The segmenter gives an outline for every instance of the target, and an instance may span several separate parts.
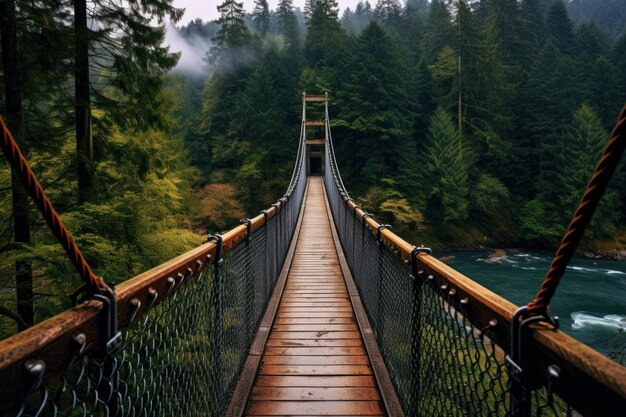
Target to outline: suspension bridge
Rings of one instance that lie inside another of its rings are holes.
[[[0,342],[0,416],[250,416],[290,415],[379,416],[623,416],[626,411],[626,368],[559,331],[557,320],[548,314],[549,301],[626,145],[626,110],[622,114],[613,135],[537,298],[521,309],[432,257],[428,248],[412,246],[353,202],[343,183],[335,157],[329,117],[329,96],[304,95],[298,152],[290,184],[284,197],[255,217],[222,234],[210,235],[206,244],[111,288],[93,273],[58,216],[3,122],[2,148],[83,279],[75,307]],[[307,119],[307,109],[319,112],[318,119]]]

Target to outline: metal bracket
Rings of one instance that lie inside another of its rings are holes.
[[[417,270],[417,258],[420,253],[425,253],[430,255],[433,251],[431,249],[422,245],[423,246],[417,247],[414,246],[412,251],[410,255],[410,261],[411,265],[412,277],[417,280],[418,271]]]
[[[103,304],[103,311],[105,323],[105,338],[104,353],[107,355],[113,355],[119,351],[122,346],[122,334],[118,329],[117,306],[117,299],[113,290],[107,288],[107,292],[93,295],[94,299],[101,301]]]
[[[267,227],[268,217],[269,213],[268,210],[261,210],[261,212],[259,213],[263,214],[264,218],[264,226]]]
[[[514,313],[511,323],[511,353],[505,357],[505,364],[506,370],[509,375],[511,384],[511,407],[512,417],[525,417],[530,415],[530,404],[531,402],[530,393],[526,385],[526,374],[524,368],[525,363],[524,350],[524,342],[527,330],[530,325],[542,322],[546,322],[552,325],[556,330],[559,326],[559,321],[558,317],[551,317],[547,315],[540,315],[528,316],[528,306],[522,306]]]
[[[378,226],[376,233],[376,239],[379,244],[381,243],[382,237],[382,230],[385,229],[391,230],[392,228],[393,227],[389,224],[382,224]]]
[[[223,243],[223,239],[221,235],[219,234],[209,234],[208,237],[208,242],[214,241],[216,242],[215,269],[216,276],[219,272],[219,267],[223,262],[222,253]]]
[[[245,224],[246,226],[246,242],[249,243],[251,239],[251,230],[252,220],[249,218],[247,218],[241,221],[241,222]]]

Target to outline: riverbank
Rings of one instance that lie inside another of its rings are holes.
[[[484,225],[480,228],[470,225],[463,228],[451,227],[447,230],[434,232],[427,228],[417,233],[409,233],[407,240],[415,244],[423,244],[431,248],[436,252],[465,251],[491,251],[497,258],[499,250],[514,253],[522,251],[539,251],[553,253],[557,250],[559,242],[535,241],[528,241],[523,239],[514,232],[511,227],[500,224],[490,230]],[[614,239],[606,240],[583,240],[575,255],[589,259],[602,259],[622,261],[626,261],[626,230],[619,230]]]

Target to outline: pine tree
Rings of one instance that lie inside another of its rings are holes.
[[[317,6],[317,3],[322,0],[305,0],[304,11],[304,16],[306,21],[310,20],[312,18],[314,11]]]
[[[601,121],[593,110],[588,106],[584,104],[573,114],[573,121],[566,130],[565,137],[564,158],[566,163],[562,165],[559,175],[561,196],[560,200],[565,218],[577,207],[608,139],[608,133],[603,129]],[[616,220],[614,207],[605,207],[602,213],[598,213],[594,216],[595,224],[593,229],[606,231],[613,228]],[[610,194],[604,201],[615,200]]]
[[[546,18],[547,27],[550,34],[550,38],[554,44],[561,53],[573,55],[576,51],[574,34],[573,29],[573,23],[570,18],[563,0],[554,0],[549,9]]]
[[[422,16],[427,16],[429,11],[430,6],[428,0],[407,0],[405,6],[405,10],[408,15],[416,13]]]
[[[308,31],[305,43],[305,56],[310,66],[330,66],[336,65],[341,53],[344,33],[338,21],[338,8],[336,0],[319,0],[310,18],[307,23]]]
[[[373,13],[371,5],[368,1],[359,1],[355,9],[354,16],[354,21],[353,26],[356,34],[360,34],[370,23],[373,17]]]
[[[616,42],[613,48],[611,56],[613,65],[618,71],[617,77],[618,81],[615,86],[615,92],[617,97],[626,97],[626,31],[625,29],[620,37]],[[616,109],[616,112],[620,111]]]
[[[524,144],[524,148],[534,150],[524,161],[526,172],[536,179],[534,186],[544,200],[554,202],[557,198],[558,191],[552,185],[560,166],[563,162],[564,134],[566,127],[570,123],[572,114],[580,105],[583,99],[581,83],[577,73],[571,70],[574,66],[573,60],[563,54],[549,41],[540,54],[531,71],[528,82],[522,90],[522,95],[520,99],[524,104],[520,109],[519,117],[525,122],[522,131],[528,132],[528,142]]]
[[[426,213],[427,217],[439,224],[443,224],[462,221],[467,218],[469,209],[469,184],[468,169],[465,151],[461,143],[461,139],[452,119],[442,108],[438,108],[432,118],[427,137],[427,143],[421,147],[422,151],[419,159],[423,163],[424,177],[423,184],[427,184],[430,188],[426,195]]]
[[[75,91],[75,114],[76,120],[75,125],[76,143],[78,167],[78,189],[79,203],[89,200],[89,192],[93,184],[92,174],[93,150],[90,80],[89,61],[89,31],[87,21],[87,0],[74,0],[74,69]]]
[[[212,40],[215,44],[209,49],[208,56],[208,62],[218,67],[229,68],[233,68],[243,52],[245,53],[244,49],[250,39],[251,35],[244,22],[245,12],[243,8],[243,4],[233,0],[224,0],[224,2],[216,7],[221,17],[216,21],[220,26],[220,30]]]
[[[261,37],[265,37],[269,33],[270,29],[270,15],[269,6],[267,0],[255,0],[255,6],[253,12],[253,22],[257,31]]]
[[[402,29],[402,7],[400,4],[399,0],[378,0],[378,1],[374,10],[374,16],[391,31],[398,31]]]
[[[293,0],[280,0],[276,12],[278,20],[278,26],[280,31],[286,38],[291,45],[298,45],[300,41],[300,37],[298,24],[293,7]]]
[[[443,1],[439,0],[433,0],[431,3],[427,26],[423,41],[423,48],[425,56],[428,63],[433,63],[437,58],[442,49],[447,46],[453,48],[456,46],[456,39],[455,30],[452,21],[452,16]]]
[[[540,0],[523,0],[520,5],[520,25],[519,40],[521,44],[519,53],[521,69],[527,74],[532,63],[537,54],[542,50],[548,35]]]
[[[372,22],[359,36],[355,54],[343,70],[344,74],[349,74],[337,95],[336,106],[341,109],[335,121],[336,125],[347,129],[352,142],[357,146],[352,151],[356,165],[355,174],[362,180],[372,184],[378,183],[382,178],[391,177],[397,173],[397,163],[404,147],[410,140],[412,113],[408,92],[408,70],[398,47],[389,33],[376,22]]]
[[[12,0],[2,0],[0,4],[0,30],[2,53],[6,119],[7,125],[15,139],[25,152],[23,117],[22,88],[20,60],[18,52],[17,35],[16,3]],[[15,281],[17,312],[17,329],[22,330],[34,324],[33,285],[32,265],[29,259],[15,261]],[[19,245],[27,245],[31,243],[31,235],[28,193],[22,184],[17,172],[11,170],[12,211],[13,221],[13,241]]]

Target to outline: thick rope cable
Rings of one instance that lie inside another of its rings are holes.
[[[111,289],[102,279],[93,272],[71,235],[56,212],[45,192],[11,134],[1,116],[0,123],[2,130],[2,139],[0,145],[11,165],[12,169],[16,172],[43,216],[49,227],[68,255],[80,275],[87,293],[91,295],[98,293],[110,293]]]
[[[619,163],[626,146],[626,106],[624,106],[609,140],[572,220],[569,225],[538,293],[533,301],[529,303],[527,313],[531,315],[547,315],[548,307],[565,272],[567,266],[574,255],[576,249],[606,189],[609,182]]]

